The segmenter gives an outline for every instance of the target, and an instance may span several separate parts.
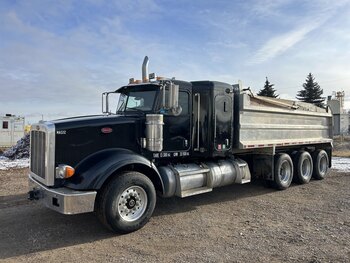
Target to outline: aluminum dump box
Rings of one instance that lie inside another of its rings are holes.
[[[322,143],[327,143],[332,142],[332,115],[330,110],[317,107],[312,104],[287,100],[256,96],[245,94],[238,94],[239,98],[236,102],[236,146],[238,149],[259,148],[278,146],[296,145]]]

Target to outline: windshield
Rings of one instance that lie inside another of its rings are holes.
[[[120,96],[117,111],[152,111],[154,103],[156,96],[156,90],[151,90],[147,91],[130,91],[127,93],[121,93]]]

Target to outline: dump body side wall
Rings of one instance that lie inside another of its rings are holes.
[[[296,108],[296,109],[286,107],[284,108],[275,105],[271,105],[252,103],[250,96],[246,94],[236,94],[236,100],[235,117],[235,145],[237,149],[246,149],[283,146],[328,143],[332,143],[332,117],[331,113],[321,109],[317,112],[313,111],[308,111]]]

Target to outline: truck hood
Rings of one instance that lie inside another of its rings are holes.
[[[132,116],[128,115],[129,116],[121,115],[91,115],[89,116],[83,116],[68,118],[60,119],[52,121],[51,121],[54,125],[55,123],[56,130],[69,129],[73,129],[85,127],[90,127],[114,125],[128,123],[133,123],[141,118],[141,116],[139,115]]]
[[[145,135],[141,124],[144,122],[140,119],[145,117],[142,115],[129,116],[121,115],[112,115],[108,116],[102,115],[96,116],[88,116],[64,119],[52,121],[55,126],[56,133],[55,136],[55,161],[56,166],[60,164],[67,164],[74,167],[80,161],[97,152],[113,148],[120,148],[129,150],[135,152],[140,152],[141,148],[140,143],[140,138]]]

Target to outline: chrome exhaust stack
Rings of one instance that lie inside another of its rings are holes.
[[[144,83],[149,81],[148,76],[148,67],[149,61],[148,56],[145,56],[142,66],[142,82],[144,82]]]

